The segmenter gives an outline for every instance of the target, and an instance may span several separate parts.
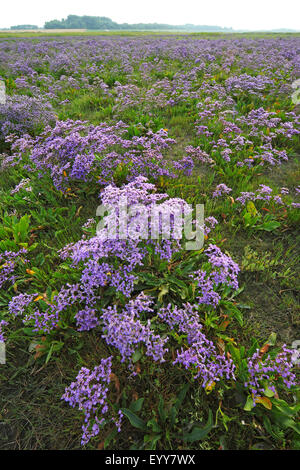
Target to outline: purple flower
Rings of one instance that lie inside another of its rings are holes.
[[[23,264],[28,261],[21,256],[28,252],[24,247],[17,252],[7,251],[0,253],[0,289],[6,283],[14,284],[16,278],[14,272],[17,266],[22,258]]]
[[[275,391],[275,386],[279,377],[288,389],[297,384],[296,380],[296,376],[293,371],[294,364],[291,360],[291,356],[293,351],[288,349],[284,344],[281,349],[281,350],[275,358],[271,358],[269,354],[265,357],[261,357],[260,351],[258,350],[254,353],[252,357],[247,359],[249,376],[248,381],[246,381],[244,385],[250,390],[253,395],[254,401],[254,405],[256,397],[264,396],[265,389],[267,384],[268,388]]]
[[[143,312],[153,312],[150,299],[142,293],[133,301],[126,305],[122,312],[118,312],[116,306],[107,308],[102,311],[102,319],[105,333],[102,336],[108,344],[117,348],[121,354],[121,361],[129,360],[131,367],[131,358],[141,343],[144,343],[146,350],[146,355],[152,357],[154,361],[165,362],[164,356],[168,350],[164,346],[168,338],[162,338],[154,333],[152,329],[150,320],[144,321],[139,320],[140,316]]]
[[[219,184],[215,189],[212,196],[214,197],[218,197],[223,195],[224,194],[229,194],[232,190],[232,189],[228,187],[224,184]]]
[[[109,385],[111,381],[112,367],[112,356],[106,359],[102,359],[99,366],[96,366],[92,371],[84,367],[81,368],[76,378],[76,381],[71,383],[65,390],[62,399],[69,403],[73,407],[78,406],[79,410],[84,411],[85,423],[82,427],[83,433],[81,442],[83,446],[88,443],[91,438],[97,435],[106,422],[113,421],[117,427],[118,431],[120,431],[122,415],[120,411],[117,418],[107,417],[108,412],[113,412],[108,403],[108,399]]]
[[[166,308],[162,308],[158,313],[158,317],[172,329],[187,335],[188,347],[177,351],[177,357],[172,364],[182,364],[186,369],[190,369],[195,374],[194,379],[200,378],[203,387],[210,386],[215,382],[225,379],[231,379],[235,380],[234,371],[235,367],[231,359],[227,359],[225,355],[220,355],[211,341],[206,336],[203,331],[203,327],[199,320],[197,310],[197,306],[189,304],[185,304],[183,308],[173,307],[169,304]]]

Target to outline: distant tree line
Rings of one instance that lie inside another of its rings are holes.
[[[66,19],[49,21],[45,23],[44,28],[47,29],[77,29],[100,30],[174,30],[197,31],[232,31],[232,28],[223,28],[219,26],[204,26],[206,25],[198,26],[190,24],[177,26],[173,25],[153,23],[146,23],[131,24],[125,23],[119,24],[106,17],[88,16],[69,15]]]
[[[98,29],[117,29],[118,24],[114,22],[109,18],[105,17],[87,16],[82,16],[70,15],[65,19],[60,20],[62,21],[57,20],[53,20],[45,23],[44,28],[47,29],[89,29],[93,30]]]
[[[21,25],[11,26],[10,29],[13,30],[31,30],[38,29],[38,26],[37,25],[33,25],[25,24],[26,25]]]

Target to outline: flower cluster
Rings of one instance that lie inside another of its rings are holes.
[[[46,126],[45,130],[37,137],[33,139],[25,135],[20,138],[13,140],[12,148],[14,153],[12,162],[22,160],[24,154],[28,154],[32,165],[42,175],[49,172],[55,186],[59,189],[66,189],[66,184],[73,180],[89,181],[92,177],[99,183],[106,184],[113,181],[115,177],[122,175],[129,180],[140,175],[156,177],[160,175],[169,176],[174,176],[175,167],[164,158],[162,151],[175,141],[169,138],[163,129],[155,133],[149,130],[145,137],[133,137],[130,141],[124,137],[128,127],[120,121],[113,125],[102,123],[96,127],[84,121],[74,121],[70,119],[66,121],[57,121],[54,127]],[[183,170],[187,169],[185,164]]]
[[[218,354],[215,345],[206,336],[203,331],[203,327],[199,320],[199,316],[196,305],[185,304],[183,308],[173,307],[170,304],[165,308],[160,309],[157,316],[173,330],[176,329],[179,333],[187,335],[188,348],[182,348],[181,351],[177,351],[177,357],[173,364],[181,364],[187,369],[191,369],[195,374],[195,379],[200,378],[203,387],[209,387],[223,379],[235,379],[234,372],[235,367],[232,360],[227,358],[224,354]]]
[[[6,251],[0,254],[0,288],[2,288],[6,282],[7,283],[14,284],[16,278],[14,272],[16,267],[21,260],[24,264],[28,261],[22,256],[28,252],[24,247],[17,252],[10,251]]]
[[[10,134],[22,135],[27,133],[31,134],[35,134],[42,130],[47,125],[54,125],[56,118],[52,107],[50,103],[44,100],[38,98],[21,95],[8,96],[5,104],[0,104],[0,138],[3,139]]]
[[[215,197],[219,197],[225,194],[229,194],[232,190],[232,189],[228,187],[224,184],[219,184],[215,189],[212,196],[215,198]]]
[[[164,362],[164,356],[168,350],[164,347],[168,339],[167,337],[163,339],[152,330],[150,320],[144,321],[140,320],[139,315],[153,312],[151,306],[151,299],[142,293],[136,299],[129,302],[120,314],[116,306],[107,308],[102,311],[102,319],[105,333],[103,336],[108,344],[117,348],[121,354],[122,362],[126,359],[130,359],[141,343],[144,343],[146,350],[146,355],[152,357],[154,361]]]
[[[264,358],[259,350],[256,351],[251,358],[248,358],[248,371],[249,377],[244,386],[249,389],[254,399],[254,404],[256,398],[263,396],[266,389],[267,388],[275,393],[275,387],[278,379],[282,380],[285,385],[288,389],[297,384],[296,380],[296,376],[293,371],[294,364],[291,359],[293,351],[288,349],[285,344],[275,358],[271,358],[270,355]]]
[[[15,188],[11,190],[10,194],[12,195],[17,193],[22,189],[23,189],[28,192],[31,192],[32,190],[31,186],[29,186],[30,182],[30,179],[28,178],[23,178],[15,187]]]
[[[92,371],[84,367],[80,370],[76,378],[76,381],[71,383],[66,389],[62,399],[69,403],[73,407],[78,406],[79,410],[83,410],[85,417],[85,423],[82,427],[83,433],[81,443],[83,445],[87,444],[92,437],[96,436],[107,421],[113,421],[120,432],[122,413],[119,411],[119,417],[114,419],[107,416],[112,410],[108,403],[109,385],[111,381],[112,367],[112,356],[106,359],[102,359],[99,366],[96,366]]]
[[[191,210],[184,200],[170,198],[165,201],[167,194],[155,194],[155,186],[148,182],[147,178],[140,176],[121,188],[111,185],[107,186],[101,194],[101,200],[105,207],[112,207],[118,211],[125,199],[129,209],[135,207],[139,209],[130,215],[125,228],[125,238],[119,233],[111,239],[106,226],[97,231],[96,235],[92,235],[88,238],[85,234],[78,242],[68,244],[61,250],[60,255],[63,260],[71,259],[71,267],[79,270],[80,278],[78,283],[64,285],[51,301],[47,301],[47,306],[41,310],[36,306],[32,296],[27,295],[15,296],[10,303],[11,312],[17,314],[23,314],[23,321],[27,324],[34,324],[35,330],[47,332],[56,328],[60,317],[71,308],[79,330],[90,330],[98,325],[97,312],[95,308],[97,302],[101,297],[101,289],[113,288],[117,292],[129,298],[133,291],[139,268],[144,265],[145,256],[148,252],[147,246],[162,258],[171,259],[172,255],[181,249],[181,243],[180,232],[182,220],[179,216],[185,210],[188,214]],[[134,226],[134,221],[141,211],[145,215],[150,216],[146,226],[150,233],[156,232],[157,238],[144,241],[144,233],[139,226],[142,217],[138,217],[138,226]],[[175,237],[163,239],[168,229],[168,219],[171,223],[171,233]],[[112,215],[108,215],[103,218],[108,226]],[[159,220],[153,226],[153,220]],[[156,217],[151,219],[153,212]],[[159,214],[164,215],[160,219]]]
[[[264,203],[273,204],[285,207],[291,207],[298,208],[298,202],[293,202],[289,203],[283,199],[284,196],[289,194],[289,189],[285,187],[281,188],[280,194],[274,194],[273,189],[268,186],[264,184],[260,184],[256,191],[241,192],[239,196],[234,200],[239,203],[243,206],[249,201],[264,201]]]
[[[236,290],[238,289],[238,281],[237,277],[239,272],[239,266],[233,261],[231,257],[225,254],[215,245],[210,244],[205,251],[209,262],[208,266],[209,272],[202,269],[196,272],[191,276],[194,281],[196,281],[200,294],[197,298],[199,304],[203,304],[216,306],[219,302],[221,298],[220,294],[215,290],[219,286],[229,286]]]

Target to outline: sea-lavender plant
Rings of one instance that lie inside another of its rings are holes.
[[[0,138],[4,139],[8,134],[15,134],[21,136],[26,133],[34,135],[43,129],[44,126],[54,125],[56,119],[54,111],[50,103],[41,99],[24,95],[15,95],[13,96],[8,96],[5,104],[0,105]]]
[[[155,133],[149,131],[145,137],[133,137],[130,141],[124,137],[128,127],[121,121],[113,125],[104,123],[94,126],[84,121],[74,121],[70,119],[66,121],[57,121],[54,127],[47,126],[39,136],[33,139],[25,135],[18,139],[13,140],[12,148],[15,161],[21,161],[24,155],[29,156],[32,165],[42,175],[49,172],[55,186],[59,189],[66,189],[66,185],[71,181],[87,181],[92,179],[96,182],[106,184],[122,174],[125,179],[130,180],[140,175],[156,177],[160,175],[175,176],[171,164],[163,156],[162,151],[174,142],[163,129]],[[9,164],[8,160],[3,163]]]
[[[207,270],[201,269],[197,271],[191,276],[194,281],[196,281],[199,292],[197,300],[200,304],[204,304],[216,306],[219,303],[221,296],[217,289],[220,286],[228,286],[236,290],[238,289],[238,280],[239,266],[234,262],[230,256],[223,253],[217,245],[210,244],[205,252],[208,258]]]
[[[219,184],[215,189],[212,196],[215,198],[215,197],[219,197],[225,194],[229,194],[232,190],[232,189],[228,187],[224,184]]]
[[[121,424],[122,414],[119,410],[118,418],[111,416],[112,412],[112,408],[108,403],[109,386],[111,381],[112,367],[112,355],[106,359],[102,359],[99,365],[92,370],[85,367],[81,368],[76,378],[76,381],[71,383],[66,389],[62,397],[72,407],[78,406],[79,410],[84,411],[85,423],[82,427],[83,433],[81,443],[83,445],[87,444],[91,438],[97,435],[102,427],[108,422],[113,421],[117,427],[119,432],[121,428]]]
[[[179,333],[187,335],[187,340],[188,346],[177,351],[177,356],[173,364],[182,364],[186,369],[190,369],[194,374],[195,379],[200,378],[203,387],[210,387],[217,382],[223,379],[235,379],[234,372],[235,367],[232,360],[223,355],[218,353],[213,343],[208,339],[203,331],[203,326],[199,319],[198,309],[197,305],[185,304],[182,308],[174,307],[170,304],[165,308],[160,309],[157,316],[173,330],[177,330]]]
[[[0,289],[7,283],[12,285],[15,281],[16,277],[14,273],[16,267],[22,259],[22,263],[26,263],[28,260],[21,256],[27,253],[27,251],[24,247],[17,252],[10,251],[6,251],[0,254]]]
[[[102,311],[102,320],[105,333],[103,335],[107,343],[117,348],[121,354],[121,361],[129,360],[130,367],[132,365],[131,358],[142,342],[145,345],[146,355],[152,357],[153,361],[165,362],[164,356],[168,350],[165,345],[169,338],[163,338],[153,332],[150,320],[140,320],[140,317],[143,312],[154,312],[150,306],[151,302],[149,298],[142,293],[133,301],[126,305],[122,312],[119,313],[116,306],[110,307]]]
[[[248,370],[249,378],[244,384],[246,388],[248,388],[252,395],[255,403],[255,399],[265,395],[266,387],[274,393],[276,391],[275,387],[280,380],[285,386],[288,389],[297,384],[295,372],[293,372],[294,364],[291,359],[293,351],[287,348],[284,344],[276,357],[271,357],[270,354],[264,357],[259,349],[247,360],[248,364]]]

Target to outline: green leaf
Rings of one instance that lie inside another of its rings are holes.
[[[276,431],[272,426],[270,419],[266,416],[264,416],[263,419],[263,423],[266,430],[275,440],[280,440],[281,438],[280,434],[278,433],[276,433]]]
[[[159,415],[162,422],[165,423],[166,421],[166,412],[164,406],[164,401],[162,397],[160,397],[158,408]]]
[[[32,328],[24,328],[22,329],[24,333],[25,334],[31,336],[37,335],[36,334],[35,330],[34,332]]]
[[[189,388],[189,384],[185,384],[180,391],[174,404],[174,407],[178,410],[180,407],[185,398],[187,392]]]
[[[142,408],[144,400],[144,398],[141,398],[131,403],[130,408],[131,411],[134,412],[139,412]]]
[[[47,364],[49,361],[52,355],[53,350],[54,346],[54,343],[51,344],[48,354],[47,353],[47,357],[45,363]]]
[[[287,416],[292,417],[298,414],[300,410],[300,403],[294,404],[295,405],[290,405],[283,400],[281,399],[274,399],[273,402],[274,406],[281,412]]]
[[[161,302],[164,295],[166,295],[169,291],[169,287],[168,285],[164,285],[160,287],[160,291],[158,295],[158,301]]]
[[[272,332],[269,337],[265,344],[268,344],[270,346],[275,346],[277,337],[277,334],[274,332]]]
[[[162,438],[162,434],[156,434],[154,435],[145,435],[144,440],[145,444],[147,443],[151,444],[146,446],[146,450],[155,450],[156,448],[157,442]]]
[[[136,350],[133,354],[131,360],[132,358],[132,362],[135,363],[142,357],[142,352],[140,350]]]
[[[132,426],[134,426],[134,427],[144,431],[147,431],[147,426],[145,422],[129,409],[127,408],[122,408],[121,410],[124,415],[128,418]]]
[[[275,220],[269,220],[271,221],[264,222],[264,223],[257,226],[257,229],[260,230],[269,231],[269,232],[274,230],[280,227],[280,223]]]
[[[228,344],[228,348],[235,364],[238,365],[240,365],[242,359],[241,355],[240,350],[231,344]]]
[[[274,396],[274,392],[267,387],[266,387],[264,391],[264,393],[266,397],[271,398]]]
[[[232,303],[228,309],[228,310],[238,322],[240,326],[243,326],[243,316],[242,312],[234,305]]]
[[[251,411],[254,407],[253,399],[252,396],[248,395],[246,402],[244,406],[244,410],[247,411]]]
[[[147,427],[150,427],[151,428],[153,432],[158,433],[162,431],[161,427],[159,425],[155,419],[156,418],[153,418],[147,422]]]
[[[186,434],[183,436],[183,440],[187,442],[193,442],[204,439],[209,433],[213,427],[213,415],[211,410],[209,408],[209,412],[208,419],[206,425],[202,428],[195,426],[190,433]]]
[[[257,216],[257,211],[255,206],[253,202],[252,201],[248,201],[246,206],[247,208],[247,212],[251,214],[252,217],[253,215],[253,218],[256,214]]]
[[[292,419],[288,417],[282,413],[278,411],[273,410],[272,412],[272,416],[276,421],[278,423],[284,428],[289,428],[293,429],[296,433],[300,435],[300,427],[299,423],[296,424],[293,419]]]

